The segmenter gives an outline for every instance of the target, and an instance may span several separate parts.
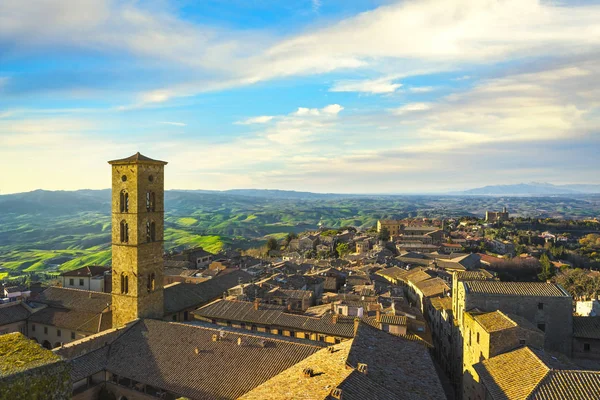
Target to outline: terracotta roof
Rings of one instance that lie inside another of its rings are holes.
[[[0,326],[26,320],[29,317],[30,313],[25,306],[24,306],[19,302],[13,302],[9,303],[0,305]]]
[[[573,336],[579,338],[600,339],[600,316],[591,317],[573,316]]]
[[[99,313],[105,310],[112,303],[111,294],[98,292],[67,288],[55,287],[49,287],[36,297],[35,302],[58,308],[63,308],[89,312],[92,313]]]
[[[131,156],[126,158],[108,161],[108,163],[114,165],[125,164],[129,164],[148,163],[165,165],[168,163],[164,161],[155,160],[145,156],[138,152]]]
[[[475,365],[474,367],[493,399],[509,399],[513,400],[540,399],[561,399],[564,397],[539,397],[536,389],[551,370],[559,370],[576,368],[573,364],[543,351],[525,347],[496,356]],[[598,398],[582,396],[577,399]]]
[[[467,281],[463,282],[468,293],[473,294],[487,294],[498,295],[521,296],[557,297],[571,297],[568,293],[557,284],[538,282],[506,282],[488,280],[484,281]]]
[[[384,277],[388,277],[393,279],[397,279],[399,275],[400,276],[404,275],[404,274],[408,271],[404,269],[396,266],[392,266],[394,267],[387,268],[376,272],[376,274]]]
[[[200,306],[205,304],[222,296],[229,289],[239,285],[240,281],[243,283],[249,282],[253,277],[249,274],[240,270],[235,270],[230,273],[224,275],[220,275],[214,278],[197,284],[189,283],[180,283],[167,286],[164,290],[164,310],[165,314],[169,314]]]
[[[512,314],[506,314],[499,310],[497,311],[479,314],[471,313],[472,317],[489,333],[507,329],[513,328],[518,326],[522,328],[535,331],[542,334],[542,331],[540,330],[530,322],[519,316]]]
[[[217,319],[255,324],[275,326],[295,330],[319,333],[348,338],[354,337],[354,323],[352,318],[337,316],[338,320],[334,323],[332,314],[326,314],[318,318],[301,315],[291,314],[284,312],[286,307],[268,304],[260,304],[258,310],[255,310],[253,302],[249,302],[229,300],[218,300],[193,312],[194,315],[210,320]]]
[[[89,333],[97,333],[111,328],[112,324],[112,312],[108,311],[103,313],[95,313],[69,309],[48,307],[36,312],[29,317],[29,322],[53,326],[64,329]]]
[[[549,372],[532,395],[528,398],[532,400],[569,400],[592,399],[600,399],[600,372],[596,371],[563,371],[559,370]]]
[[[414,285],[420,290],[424,297],[429,297],[442,295],[446,292],[450,290],[450,288],[444,280],[440,278],[432,278],[419,282]]]
[[[359,372],[352,368],[347,368],[346,362],[352,342],[348,341],[328,348],[323,349],[267,381],[240,398],[240,400],[287,399],[328,399],[332,389],[338,388],[342,390],[343,399],[358,400],[375,397],[379,399],[397,399],[394,393],[369,379],[367,375]],[[312,376],[304,376],[304,371],[310,368],[313,372]]]
[[[404,281],[408,281],[414,284],[427,280],[432,278],[432,275],[426,272],[425,270],[421,269],[414,269],[416,270],[412,270],[402,278]]]
[[[451,310],[452,308],[452,298],[448,296],[446,296],[439,298],[435,298],[435,297],[430,300],[433,307],[438,310]]]
[[[478,269],[480,270],[461,271],[457,272],[457,278],[459,281],[476,280],[489,280],[494,278],[494,275],[488,271],[484,269]]]
[[[213,335],[220,335],[220,330],[203,327],[153,320],[140,320],[127,329],[110,343],[91,352],[69,359],[74,368],[72,374],[72,378],[83,375],[76,368],[85,369],[88,373],[103,366],[107,371],[143,383],[187,397],[199,399],[236,399],[309,356],[320,350],[323,346],[298,343],[276,338],[269,339],[251,334],[226,332],[223,338],[213,342]],[[97,335],[93,341],[104,342],[103,335]],[[70,346],[69,350],[74,352],[79,345]]]
[[[100,266],[85,266],[80,268],[62,273],[61,276],[84,277],[92,277],[97,276],[104,275],[105,272],[110,270],[110,267]]]

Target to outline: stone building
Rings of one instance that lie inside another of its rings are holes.
[[[528,321],[515,315],[508,315],[500,311],[495,311],[490,313],[468,312],[464,313],[463,332],[464,347],[463,356],[463,399],[485,399],[485,394],[478,375],[474,368],[474,365],[495,356],[525,345],[541,349],[544,343],[544,333]]]
[[[572,349],[573,358],[580,359],[587,359],[600,360],[600,316],[593,317],[573,316],[573,344]]]
[[[487,211],[486,212],[485,220],[491,222],[497,222],[508,221],[509,219],[509,214],[505,206],[502,211],[503,212],[499,212]]]
[[[85,266],[80,268],[62,273],[61,275],[62,287],[85,290],[109,293],[111,288],[110,285],[110,268],[103,266]]]
[[[162,318],[164,313],[163,271],[164,193],[164,166],[168,163],[143,156],[139,152],[132,156],[118,160],[108,161],[112,168],[112,285],[113,327],[118,327],[137,318]]]
[[[486,280],[487,281],[459,281],[456,290],[457,296],[453,297],[455,316],[460,326],[464,326],[464,318],[465,312],[475,309],[482,311],[500,311],[517,315],[526,319],[539,329],[545,333],[544,348],[571,356],[573,324],[573,308],[571,296],[559,285],[550,283],[534,282],[506,282]],[[464,337],[464,328],[461,329]]]

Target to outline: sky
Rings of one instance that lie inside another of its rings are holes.
[[[494,184],[509,184],[534,181],[556,183],[600,183],[600,1],[458,0],[379,1],[375,0],[159,0],[137,1],[89,0],[0,0],[0,194],[46,189],[51,190],[99,189],[111,186],[108,160],[126,157],[136,152],[169,162],[165,170],[167,189],[211,189],[255,188],[345,193],[408,193],[453,191]]]

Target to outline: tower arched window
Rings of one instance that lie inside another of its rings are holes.
[[[128,226],[127,222],[123,220],[120,224],[120,241],[123,243],[127,243],[129,238],[128,235]]]
[[[120,277],[121,281],[120,283],[121,285],[121,294],[127,294],[128,292],[128,276],[123,273],[122,272]]]
[[[156,239],[156,226],[154,221],[147,221],[146,224],[146,241],[149,242],[154,242]]]
[[[128,194],[124,189],[120,194],[120,212],[129,212],[129,198]]]
[[[151,292],[155,290],[155,274],[153,273],[151,273],[148,278],[147,288],[148,292]]]
[[[148,191],[146,194],[146,208],[148,212],[154,212],[155,210],[155,193],[151,191]]]

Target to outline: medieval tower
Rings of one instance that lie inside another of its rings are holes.
[[[167,163],[146,157],[139,153],[124,159],[109,161],[112,167],[112,327],[119,327],[137,318],[155,318],[162,319],[164,313],[163,286],[163,240],[164,218],[164,167]]]

